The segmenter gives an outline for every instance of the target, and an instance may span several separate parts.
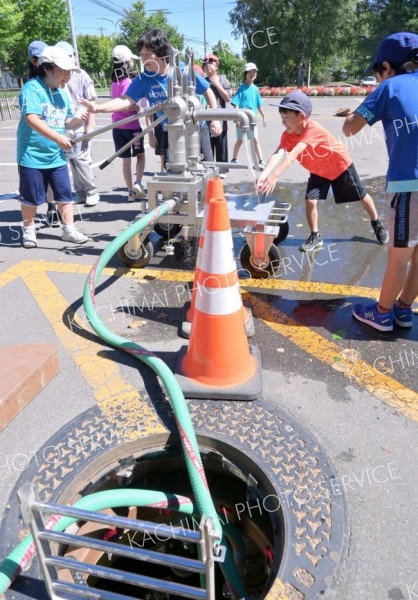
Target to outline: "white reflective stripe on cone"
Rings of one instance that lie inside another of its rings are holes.
[[[211,315],[227,315],[232,314],[242,309],[242,302],[239,283],[229,287],[208,287],[198,283],[198,287],[196,292],[195,309],[196,309],[203,313]]]
[[[233,243],[231,230],[226,231],[206,231],[204,246],[206,249],[203,257],[201,266],[202,270],[209,273],[220,274],[229,273],[237,269],[233,251]],[[208,248],[210,248],[211,252],[208,252]]]

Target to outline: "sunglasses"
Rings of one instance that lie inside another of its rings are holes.
[[[218,61],[217,61],[213,59],[210,59],[203,61],[203,65],[216,63],[216,65]]]

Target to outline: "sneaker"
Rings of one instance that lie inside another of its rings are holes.
[[[58,211],[56,210],[52,210],[52,209],[47,211],[44,218],[47,225],[47,226],[52,227],[60,227],[61,223]]]
[[[62,240],[67,242],[71,242],[77,244],[83,244],[88,241],[89,238],[80,232],[73,226],[68,228],[64,229],[62,237]]]
[[[387,231],[380,219],[377,219],[375,223],[372,222],[372,226],[378,243],[382,245],[386,244],[389,240],[389,236]]]
[[[317,248],[323,246],[323,241],[322,237],[320,233],[311,233],[307,240],[300,246],[299,250],[303,252],[308,252],[312,251]]]
[[[128,201],[134,201],[138,199],[142,199],[147,197],[147,193],[143,186],[139,183],[135,183],[133,187],[129,192],[128,197]]]
[[[266,166],[266,164],[264,160],[259,160],[259,161],[258,165],[260,169],[264,169]]]
[[[226,179],[227,176],[226,173],[220,173],[219,176],[220,179]]]
[[[88,194],[85,202],[85,206],[88,207],[95,206],[99,202],[100,198],[99,194],[96,191],[96,193],[89,195]]]
[[[36,230],[34,226],[29,226],[27,227],[23,227],[23,247],[28,249],[37,247],[38,246],[36,236]]]
[[[231,164],[237,164],[237,159],[233,159],[229,162],[231,162]]]
[[[412,318],[412,311],[411,307],[403,308],[399,308],[395,303],[392,310],[393,314],[394,321],[398,326],[408,328],[413,326]]]
[[[352,314],[357,320],[370,326],[379,331],[389,332],[393,330],[393,315],[392,311],[382,314],[377,309],[377,303],[369,305],[356,304],[353,309]]]
[[[73,199],[74,204],[85,204],[87,199],[86,195],[81,193],[76,193],[74,200]]]

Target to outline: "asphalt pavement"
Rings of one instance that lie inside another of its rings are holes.
[[[277,191],[278,199],[291,203],[288,238],[280,245],[280,263],[275,277],[265,280],[242,280],[245,301],[253,310],[256,332],[252,342],[261,349],[265,399],[294,416],[318,442],[337,472],[336,494],[344,494],[347,503],[344,551],[333,591],[326,596],[346,600],[409,600],[418,597],[417,465],[418,377],[418,321],[416,304],[413,328],[383,334],[359,325],[351,316],[352,303],[376,298],[385,267],[387,250],[375,242],[368,217],[356,203],[336,206],[331,197],[319,207],[320,227],[326,245],[312,258],[297,249],[309,234],[304,213],[305,170],[295,163],[281,178]],[[145,386],[147,375],[113,351],[111,362],[104,356],[109,349],[94,340],[87,343],[79,333],[86,326],[81,297],[89,268],[112,239],[138,214],[139,203],[128,203],[119,160],[102,171],[97,166],[114,152],[110,132],[93,139],[92,154],[101,200],[96,207],[75,207],[77,225],[91,240],[81,247],[61,242],[59,229],[49,229],[39,214],[38,249],[22,249],[15,148],[16,122],[0,123],[0,233],[1,341],[3,345],[45,341],[59,344],[60,372],[0,435],[0,514],[7,519],[9,506],[17,501],[12,490],[32,461],[43,460],[39,454],[53,435],[84,411],[104,403],[100,394],[111,387],[111,376],[136,389]],[[143,277],[140,270],[125,272],[116,257],[109,263],[111,277],[98,294],[101,319],[114,331],[156,349],[179,347],[178,328],[182,307],[187,297],[185,282],[192,280],[192,262],[178,263],[173,256],[166,255],[162,242],[153,236],[155,255]],[[313,117],[347,144],[360,176],[373,197],[382,218],[386,220],[385,178],[387,157],[382,128],[378,125],[347,141],[341,134],[342,118],[335,116],[337,108],[358,106],[360,98],[313,98]],[[265,161],[276,148],[282,131],[276,99],[265,98],[267,127],[258,126]],[[233,170],[224,181],[227,193],[250,193],[253,181],[249,170]],[[145,184],[159,168],[159,161],[147,147]],[[245,240],[242,231],[233,232],[237,252]],[[231,152],[235,140],[234,126],[230,124],[229,143]],[[91,356],[91,369],[85,369],[80,356]],[[108,124],[109,116],[98,115],[97,126]],[[10,590],[5,598],[25,597]],[[243,149],[238,159],[247,162]]]

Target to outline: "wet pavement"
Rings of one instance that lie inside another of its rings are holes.
[[[292,414],[311,432],[345,481],[348,520],[346,534],[347,551],[334,590],[323,597],[351,600],[410,599],[417,579],[416,490],[418,479],[416,462],[418,407],[418,316],[415,304],[414,327],[383,334],[361,325],[351,317],[352,304],[376,298],[386,264],[386,248],[376,244],[368,216],[357,203],[336,206],[331,197],[318,206],[324,246],[313,255],[301,253],[299,247],[309,234],[304,211],[306,172],[295,164],[278,183],[277,200],[290,203],[288,236],[279,247],[280,260],[271,279],[259,280],[241,276],[244,303],[252,309],[256,330],[251,342],[261,350],[264,379],[264,398]],[[120,377],[126,386],[141,389],[149,376],[133,359],[84,337],[85,321],[81,297],[88,270],[101,251],[137,215],[137,206],[127,203],[120,166],[116,161],[106,171],[95,170],[102,198],[95,208],[77,207],[78,227],[92,239],[81,248],[63,244],[56,229],[48,229],[40,219],[39,248],[27,251],[20,246],[19,207],[17,200],[0,198],[2,344],[50,341],[60,344],[61,372],[0,435],[0,512],[16,500],[10,493],[25,469],[24,457],[33,458],[55,433],[88,407],[101,406],[100,394],[110,385],[105,377]],[[154,257],[146,271],[124,269],[116,257],[112,259],[97,298],[101,319],[113,330],[152,349],[174,351],[183,343],[178,336],[184,302],[189,299],[188,285],[193,274],[193,254],[185,249],[185,259],[166,255],[162,241],[153,233]],[[387,161],[380,128],[350,148],[354,161],[385,222],[384,177]],[[0,126],[0,193],[13,195],[18,186],[14,155],[15,123]],[[314,117],[338,134],[343,120],[333,115],[338,107],[359,105],[356,98],[314,99]],[[259,131],[266,158],[276,147],[281,129],[276,110],[265,101],[269,128]],[[248,171],[233,171],[225,181],[226,192],[251,194],[252,182]],[[105,134],[93,144],[93,158],[98,163],[114,152],[110,134]],[[237,257],[245,241],[242,231],[234,229],[234,247]],[[152,174],[158,167],[156,159],[147,149],[147,173]],[[84,369],[80,356],[90,355],[91,370]],[[235,137],[231,126],[230,147]],[[6,598],[15,598],[13,591]]]

